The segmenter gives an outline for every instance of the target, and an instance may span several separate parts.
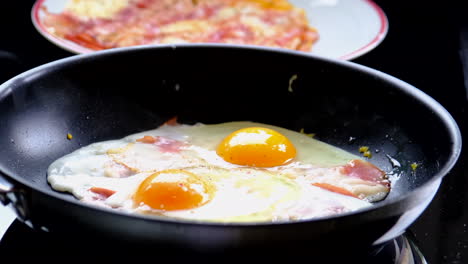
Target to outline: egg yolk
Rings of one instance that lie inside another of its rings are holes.
[[[260,167],[271,167],[285,164],[291,161],[296,155],[296,150],[293,144],[285,136],[274,130],[260,127],[251,127],[238,130],[227,136],[217,147],[217,154],[222,157],[225,161],[235,164],[240,165]]]
[[[250,2],[255,3],[263,7],[264,8],[268,8],[278,10],[290,10],[292,9],[292,5],[287,1],[283,0],[245,0],[246,2]]]
[[[146,205],[154,209],[169,211],[178,210],[185,210],[198,207],[206,203],[211,199],[212,189],[211,185],[200,177],[190,172],[173,168],[172,170],[166,170],[155,173],[147,177],[139,186],[133,197],[134,202],[139,206],[142,205]]]

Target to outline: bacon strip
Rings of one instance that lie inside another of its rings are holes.
[[[100,187],[92,187],[88,190],[90,191],[97,194],[101,196],[105,199],[106,199],[115,193],[115,191],[108,189]]]
[[[329,191],[345,195],[350,196],[356,198],[360,198],[351,192],[343,188],[326,183],[312,183],[312,185],[325,189]]]
[[[342,173],[350,177],[358,178],[363,180],[380,184],[387,186],[389,186],[389,182],[386,178],[386,173],[371,163],[366,161],[356,159],[351,161],[346,165],[341,168],[341,173]]]
[[[74,34],[68,34],[64,36],[65,38],[82,46],[95,50],[102,50],[108,48],[98,43],[94,37],[84,32],[80,32],[82,33]]]
[[[149,144],[154,144],[158,147],[161,152],[169,152],[176,153],[180,151],[180,149],[184,144],[183,142],[176,140],[160,136],[153,137],[147,135],[142,138],[136,140],[136,141]]]
[[[43,22],[52,35],[67,39],[92,50],[100,50],[110,48],[147,44],[174,43],[186,42],[190,43],[213,42],[256,45],[278,47],[308,51],[318,39],[317,31],[309,26],[304,10],[295,7],[285,0],[212,0],[208,1],[168,0],[141,0],[130,1],[128,6],[115,13],[110,17],[84,17],[69,11],[56,14],[47,12]]]

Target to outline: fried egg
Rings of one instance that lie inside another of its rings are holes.
[[[383,200],[390,190],[390,184],[382,170],[357,156],[298,132],[270,125],[251,122],[231,122],[211,125],[203,124],[188,125],[169,122],[155,129],[138,133],[119,139],[95,143],[77,150],[53,162],[48,169],[48,181],[54,190],[70,193],[83,202],[129,213],[218,222],[250,222],[287,221],[314,218],[347,212],[371,206],[373,201]]]

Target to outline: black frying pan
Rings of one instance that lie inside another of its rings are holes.
[[[305,244],[312,250],[319,246],[324,248],[379,244],[398,236],[418,217],[435,195],[443,176],[447,174],[458,158],[461,147],[461,138],[457,125],[445,109],[424,93],[408,84],[383,73],[353,63],[317,57],[306,53],[262,48],[221,45],[198,44],[194,45],[124,48],[71,57],[47,64],[24,73],[0,86],[0,197],[4,204],[13,204],[20,220],[35,228],[55,233],[79,230],[135,243],[172,245],[206,250],[258,246],[272,247]],[[123,137],[129,134],[155,128],[173,116],[178,116],[180,123],[215,123],[237,120],[247,120],[271,124],[298,131],[302,128],[316,134],[316,138],[357,154],[359,146],[366,145],[373,151],[371,161],[386,171],[401,174],[400,179],[393,182],[391,194],[385,200],[368,209],[333,217],[287,223],[237,224],[219,224],[129,215],[80,203],[70,195],[53,191],[46,181],[46,170],[52,161],[90,143]],[[388,156],[400,161],[402,167],[394,168]],[[420,164],[416,171],[412,171],[410,163]],[[67,133],[74,135],[72,140],[67,139]]]

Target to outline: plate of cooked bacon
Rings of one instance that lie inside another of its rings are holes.
[[[76,54],[87,53],[106,49],[142,45],[157,45],[187,43],[218,43],[261,46],[307,52],[322,56],[347,60],[361,56],[378,46],[385,37],[388,29],[388,20],[383,10],[371,0],[37,0],[32,9],[32,20],[35,27],[44,37],[60,47]]]

